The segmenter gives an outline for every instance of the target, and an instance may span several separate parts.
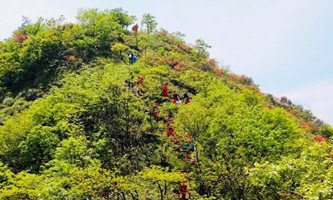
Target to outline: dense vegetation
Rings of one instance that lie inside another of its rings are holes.
[[[90,9],[78,11],[76,24],[64,23],[62,18],[46,20],[41,18],[33,24],[28,19],[5,41],[0,43],[0,98],[2,102],[0,113],[0,199],[178,199],[180,182],[187,184],[190,199],[333,199],[333,158],[331,138],[333,131],[331,127],[315,117],[301,106],[295,105],[285,97],[276,98],[269,94],[263,94],[249,77],[233,74],[216,63],[205,50],[210,46],[200,39],[193,46],[186,44],[181,33],[170,33],[165,30],[156,30],[157,23],[151,15],[145,14],[140,25],[143,29],[135,34],[130,28],[137,19],[121,9],[105,10]],[[168,88],[181,94],[187,89],[192,97],[189,104],[174,105],[170,99],[161,96],[161,88],[164,83],[169,83]],[[191,165],[177,145],[186,144],[188,137],[186,131],[191,133],[196,149],[197,162]],[[172,137],[166,135],[164,123],[173,117],[176,135]],[[129,64],[127,55],[129,51],[138,53],[138,63]],[[126,84],[134,78],[135,83],[140,75],[144,80],[144,84],[136,84],[133,89]],[[156,103],[159,111],[157,120],[153,119],[150,110]],[[180,144],[175,143],[176,136]]]

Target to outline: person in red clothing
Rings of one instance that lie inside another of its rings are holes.
[[[152,109],[151,108],[150,113],[155,121],[156,119],[157,121],[158,115],[158,111],[159,113],[157,105],[154,105]]]
[[[132,28],[133,32],[134,30],[134,35],[137,35],[138,31],[138,24],[135,24]]]
[[[166,122],[166,126],[167,128],[171,126],[171,124],[174,124],[173,118],[168,118],[170,119]]]
[[[185,143],[182,148],[185,153],[185,161],[187,164],[192,161],[192,156],[191,158],[192,153],[196,152],[196,150],[193,140],[192,142],[192,137],[190,133],[187,131],[186,130],[185,137],[186,137],[188,141],[186,142]]]
[[[188,104],[190,102],[189,93],[188,95],[188,91],[187,89],[183,95],[184,100],[185,98],[185,104]]]
[[[141,74],[143,75],[138,77],[138,81],[137,84],[143,86],[141,87],[145,88],[144,82],[144,78],[145,74]]]
[[[198,155],[197,152],[194,152],[191,156],[191,163],[190,161],[191,165],[192,165],[196,164],[198,159]]]
[[[180,182],[179,185],[179,198],[182,200],[184,200],[189,199],[188,190],[188,185],[187,187],[185,180],[184,182]]]
[[[176,151],[179,152],[181,151],[180,141],[179,140],[179,136],[176,134],[174,134],[173,143],[173,145]]]
[[[173,90],[173,94],[172,99],[173,97],[173,103],[176,104],[180,104],[181,102],[180,97],[175,90]]]
[[[168,87],[168,83],[165,83],[162,87],[162,96],[165,97],[169,97],[168,90],[167,85]]]
[[[167,137],[172,136],[174,136],[175,132],[173,128],[169,126],[169,128],[168,126],[166,133],[167,131]]]
[[[186,151],[185,154],[185,163],[188,164],[188,161],[191,160],[191,156],[190,158],[191,152],[190,151]]]

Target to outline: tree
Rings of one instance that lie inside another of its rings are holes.
[[[22,22],[21,27],[18,28],[21,29],[22,29],[28,25],[32,24],[31,23],[31,20],[27,17],[26,16],[22,16]]]
[[[157,22],[155,21],[155,17],[150,14],[147,14],[147,13],[143,15],[142,19],[141,24],[144,28],[145,25],[148,34],[149,34],[155,30],[157,25]]]
[[[200,55],[204,55],[207,58],[209,56],[207,52],[206,53],[207,48],[211,48],[212,47],[203,40],[204,39],[197,39],[195,42],[196,44],[194,48]]]

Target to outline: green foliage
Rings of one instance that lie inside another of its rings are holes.
[[[178,113],[177,118],[182,125],[183,123],[185,129],[189,130],[198,142],[198,146],[201,162],[203,167],[202,174],[198,173],[196,177],[201,183],[201,194],[211,195],[213,193],[218,197],[237,199],[248,198],[254,198],[252,193],[254,189],[247,179],[246,168],[252,168],[254,163],[268,160],[270,161],[279,160],[281,155],[286,155],[300,151],[294,144],[294,140],[301,134],[299,130],[294,122],[286,116],[286,112],[282,109],[268,110],[263,109],[260,104],[260,96],[250,91],[246,90],[240,94],[236,94],[220,83],[213,81],[208,87],[206,92],[200,93],[195,97],[194,102],[181,108]]]
[[[8,180],[8,185],[5,186],[1,188],[0,197],[0,199],[13,200],[21,200],[26,199],[33,200],[38,199],[38,193],[40,185],[39,185],[42,179],[42,178],[37,175],[31,174],[29,174],[25,172],[21,172],[11,179]]]
[[[195,50],[200,54],[204,54],[207,59],[209,56],[210,55],[206,52],[207,48],[211,48],[211,46],[207,44],[204,40],[200,39],[198,39],[194,42],[196,42]]]
[[[157,22],[155,21],[155,17],[150,14],[147,13],[142,16],[142,18],[141,25],[146,27],[147,32],[148,34],[152,33],[155,29],[157,25]]]
[[[125,45],[121,43],[115,43],[111,48],[111,49],[120,60],[123,60],[123,56],[124,57],[126,57],[126,54],[125,55],[125,56],[122,54],[126,53],[126,49],[127,51],[128,49],[129,48]]]
[[[261,164],[256,164],[254,169],[249,170],[250,179],[253,184],[258,187],[259,194],[263,197],[268,196],[274,196],[278,198],[286,198],[290,199],[293,198],[316,199],[331,199],[333,195],[331,188],[332,187],[330,179],[332,172],[332,159],[326,159],[329,155],[325,149],[332,148],[331,145],[323,144],[308,144],[307,145],[301,155],[296,157],[289,156],[277,161],[274,163],[270,163],[266,162]]]
[[[332,127],[319,120],[309,111],[285,98],[278,99],[262,93],[249,77],[235,75],[218,67],[214,59],[210,59],[207,50],[210,46],[200,38],[193,48],[186,44],[181,33],[171,34],[165,30],[155,31],[157,24],[153,16],[145,13],[141,24],[148,32],[139,31],[136,35],[127,30],[135,18],[120,8],[108,10],[88,9],[78,10],[78,24],[64,23],[64,17],[48,20],[40,18],[33,24],[27,18],[10,39],[0,43],[0,131],[0,199],[178,199],[180,183],[188,185],[188,193],[191,199],[332,199]],[[187,89],[191,98],[189,104],[174,105],[169,98],[161,96],[161,86],[169,82],[168,89],[177,91],[180,96]],[[196,163],[191,165],[184,154],[189,137],[185,130],[191,134],[195,151],[190,154],[191,160],[195,157]],[[165,134],[165,123],[170,117],[174,118],[176,136],[172,137]],[[137,52],[138,60],[133,66],[126,64],[128,51]],[[151,108],[159,102],[157,120],[152,119]],[[325,137],[320,143],[313,138],[317,135]],[[143,85],[138,83],[138,77],[144,77]],[[133,88],[128,86],[133,83]]]

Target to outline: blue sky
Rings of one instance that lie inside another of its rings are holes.
[[[229,65],[233,72],[250,76],[259,84],[263,92],[270,93],[276,96],[286,96],[295,102],[312,110],[316,116],[333,125],[333,13],[333,0],[278,0],[274,1],[252,0],[162,0],[73,0],[13,0],[2,2],[0,9],[0,41],[10,36],[12,31],[20,25],[22,14],[34,20],[41,15],[46,18],[63,16],[69,21],[75,21],[75,15],[78,8],[112,8],[121,7],[131,14],[139,17],[146,13],[150,13],[156,17],[159,26],[171,31],[179,31],[186,34],[186,41],[193,44],[196,38],[201,38],[214,47],[210,49],[211,57],[216,58],[222,65]]]

